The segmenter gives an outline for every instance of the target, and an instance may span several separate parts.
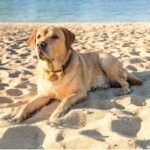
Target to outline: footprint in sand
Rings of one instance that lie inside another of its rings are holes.
[[[18,54],[15,50],[9,49],[6,50],[8,51],[10,55],[14,55]]]
[[[11,49],[15,49],[19,46],[15,43],[10,45]]]
[[[127,69],[133,71],[137,71],[137,70],[134,66],[130,65],[126,66]]]
[[[86,114],[81,110],[73,110],[71,111],[67,114],[65,114],[67,115],[61,118],[60,119],[61,124],[63,127],[76,128],[80,128],[85,126],[86,122]]]
[[[10,85],[5,83],[0,83],[0,90],[4,90],[6,86],[7,87]]]
[[[149,49],[145,51],[148,53],[150,53],[150,49]]]
[[[0,97],[0,104],[5,103],[12,103],[13,102],[10,98],[6,97]]]
[[[35,69],[35,66],[34,65],[30,65],[25,68],[31,69]]]
[[[96,140],[101,141],[105,141],[105,137],[106,138],[110,136],[103,136],[99,131],[92,129],[87,129],[89,130],[84,130],[80,131],[80,134],[88,137],[93,138]]]
[[[16,84],[15,88],[19,88],[24,89],[28,88],[27,83],[21,83],[17,85]]]
[[[131,55],[134,55],[139,56],[139,53],[141,52],[139,52],[133,51],[135,52],[130,52]]]
[[[144,97],[136,96],[132,96],[131,99],[131,103],[137,106],[145,106],[146,105],[145,98]]]
[[[33,73],[29,72],[31,71],[25,70],[23,72],[24,75],[33,75]]]
[[[15,63],[23,63],[19,60],[16,60]]]
[[[18,89],[10,89],[6,90],[6,93],[10,96],[20,96],[24,93],[20,90]]]
[[[146,105],[145,98],[141,96],[135,96],[131,95],[133,96],[123,96],[117,97],[114,101],[115,103],[124,107],[125,108],[126,108],[130,105],[141,106],[145,106]]]
[[[44,132],[39,128],[35,126],[18,126],[16,127],[8,128],[3,135],[0,140],[0,148],[3,149],[35,149],[41,147],[44,140],[45,136]]]
[[[13,73],[9,73],[9,77],[11,78],[14,78],[19,77],[19,76],[21,72],[19,71],[17,71]]]
[[[145,60],[150,61],[150,55],[149,57],[145,57]],[[150,62],[149,61],[149,63],[150,63]]]
[[[28,81],[28,78],[21,78],[21,81]]]
[[[145,61],[138,59],[140,58],[132,58],[134,59],[130,59],[130,63],[132,64],[141,63],[139,62],[143,62]]]
[[[5,70],[11,70],[8,68],[4,67],[0,67],[0,70],[4,71]]]
[[[18,55],[22,57],[23,58],[27,58],[25,57],[29,56],[29,52],[25,53]]]
[[[140,148],[145,149],[150,149],[150,140],[144,140],[146,139],[142,140],[136,140],[136,143]]]
[[[137,134],[141,127],[141,122],[142,120],[140,118],[136,117],[119,117],[119,119],[115,120],[112,121],[111,127],[113,132],[116,132],[121,135],[129,137],[136,137]]]

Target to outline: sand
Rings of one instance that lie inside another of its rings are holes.
[[[127,70],[142,78],[144,82],[142,86],[135,86],[131,87],[132,93],[125,96],[116,96],[119,92],[119,88],[113,88],[102,90],[98,90],[94,92],[89,92],[87,99],[71,108],[64,118],[62,126],[56,127],[52,127],[47,124],[47,120],[54,110],[60,103],[56,101],[42,108],[38,111],[30,116],[30,118],[20,124],[15,124],[1,118],[8,113],[8,117],[14,108],[18,108],[30,100],[30,96],[36,95],[36,79],[34,70],[37,62],[35,51],[30,48],[27,44],[26,41],[30,34],[38,27],[45,24],[38,24],[0,23],[0,106],[0,149],[18,149],[36,148],[83,149],[98,149],[102,148],[109,149],[137,149],[141,148],[146,149],[150,149],[150,23],[135,23],[113,24],[78,24],[55,24],[58,26],[63,26],[73,31],[76,35],[76,40],[73,46],[74,50],[81,52],[90,51],[106,51],[111,53],[119,59]]]

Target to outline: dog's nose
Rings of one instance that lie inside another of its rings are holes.
[[[39,49],[45,49],[47,45],[47,43],[43,41],[42,41],[38,43],[37,46]]]

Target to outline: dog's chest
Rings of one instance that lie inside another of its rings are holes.
[[[53,83],[46,79],[42,78],[38,78],[37,83],[38,88],[38,92],[42,93],[40,92],[44,93],[42,92],[47,93],[54,91],[55,89],[55,85]]]
[[[43,78],[39,78],[38,81],[38,92],[43,93],[44,91],[44,93],[49,95],[53,98],[55,98],[59,100],[61,100],[68,96],[69,95],[71,95],[76,88],[76,86],[75,88],[76,84],[72,84],[72,82],[70,82],[70,78],[68,76],[68,78],[61,81],[57,83],[58,82],[52,82],[48,80]]]

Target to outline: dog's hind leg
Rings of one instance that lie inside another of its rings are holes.
[[[127,80],[130,84],[131,85],[142,85],[143,81],[139,78],[133,74],[132,74],[128,72],[127,73]]]
[[[121,63],[117,60],[118,59],[109,54],[105,53],[101,54],[100,55],[100,65],[102,69],[106,75],[109,79],[110,81],[119,83],[122,88],[120,94],[121,95],[129,94],[131,92],[128,81],[127,82],[128,76],[127,71],[123,68]]]

